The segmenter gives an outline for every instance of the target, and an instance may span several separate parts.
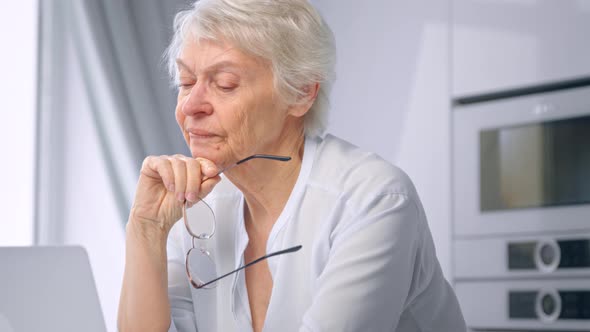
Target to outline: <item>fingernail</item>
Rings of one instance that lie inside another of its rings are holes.
[[[187,197],[187,200],[191,202],[195,202],[197,200],[197,196],[195,192],[192,192],[188,193],[186,197]]]
[[[177,200],[181,202],[184,202],[185,198],[185,197],[184,193],[180,192],[182,193],[177,193],[176,196]]]

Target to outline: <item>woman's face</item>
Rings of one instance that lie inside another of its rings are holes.
[[[178,61],[180,83],[176,109],[176,118],[193,157],[201,157],[211,160],[220,167],[224,167],[255,153],[273,153],[274,145],[278,143],[281,133],[294,122],[289,115],[289,107],[279,101],[274,91],[272,70],[268,64],[257,58],[249,55],[226,43],[203,40],[197,43],[188,37]]]

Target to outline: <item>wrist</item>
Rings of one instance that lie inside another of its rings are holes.
[[[156,221],[143,218],[135,216],[132,209],[126,228],[126,232],[128,237],[133,236],[142,241],[147,241],[150,243],[158,243],[165,244],[169,233],[169,228],[164,225],[164,223],[160,223]]]

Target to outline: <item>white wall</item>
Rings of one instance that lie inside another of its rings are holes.
[[[360,146],[378,153],[383,157],[404,169],[413,180],[424,204],[442,268],[447,278],[451,278],[450,245],[450,135],[449,20],[450,2],[430,0],[377,1],[365,2],[346,0],[313,0],[335,33],[338,51],[337,80],[332,96],[331,132]]]
[[[0,114],[0,152],[2,156],[0,162],[1,189],[0,194],[0,210],[3,214],[0,218],[0,246],[11,245],[29,245],[33,243],[33,207],[34,165],[36,88],[37,28],[37,0],[22,0],[20,1],[0,1],[0,44],[2,48],[0,55]]]

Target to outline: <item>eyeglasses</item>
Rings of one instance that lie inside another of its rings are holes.
[[[183,218],[185,226],[188,232],[192,237],[192,247],[187,253],[185,262],[187,275],[192,286],[198,289],[202,288],[207,289],[215,288],[218,281],[230,275],[266,259],[271,257],[294,252],[299,250],[303,247],[299,245],[271,253],[256,259],[230,272],[220,275],[218,274],[214,259],[206,246],[207,240],[211,238],[214,234],[216,229],[216,220],[212,208],[204,201],[200,199],[190,207],[186,200],[183,206]],[[218,175],[231,168],[253,159],[265,159],[285,162],[292,159],[289,157],[257,154],[243,159],[221,170]],[[199,246],[196,246],[196,242],[199,242]]]

